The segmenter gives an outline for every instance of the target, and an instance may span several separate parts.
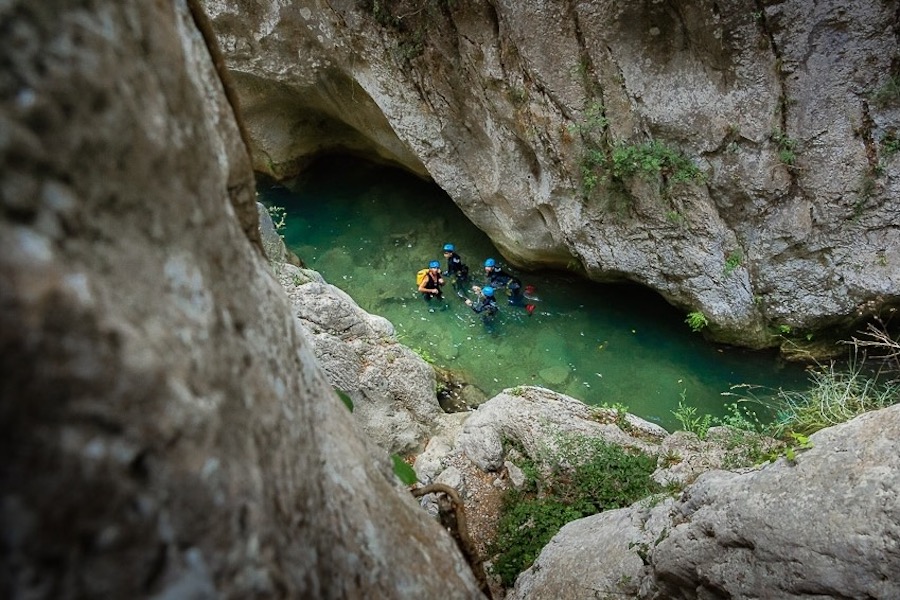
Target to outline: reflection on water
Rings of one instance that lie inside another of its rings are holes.
[[[805,380],[801,367],[781,364],[774,355],[710,345],[687,327],[681,314],[652,292],[633,286],[599,285],[562,273],[516,273],[526,285],[533,285],[533,315],[520,307],[507,306],[503,289],[498,295],[501,311],[490,329],[447,284],[444,302],[426,303],[416,291],[415,274],[432,259],[447,267],[441,252],[443,244],[451,241],[471,270],[475,284],[480,282],[486,257],[502,258],[488,238],[471,224],[441,190],[399,171],[343,159],[317,164],[306,176],[287,187],[260,186],[262,202],[287,208],[286,244],[329,282],[349,293],[367,311],[390,319],[401,341],[435,364],[455,370],[491,396],[505,388],[523,384],[541,385],[594,404],[624,404],[635,414],[674,430],[677,423],[672,414],[683,394],[688,404],[715,415],[724,415],[724,403],[734,401],[721,396],[732,384],[749,383],[771,387],[796,387]]]

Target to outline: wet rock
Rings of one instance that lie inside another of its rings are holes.
[[[562,386],[568,378],[571,370],[565,366],[553,366],[547,368],[541,369],[538,374],[546,383],[552,386]]]

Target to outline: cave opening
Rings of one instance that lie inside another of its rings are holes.
[[[697,407],[699,412],[723,417],[731,398],[721,396],[734,385],[749,384],[769,389],[801,387],[806,380],[803,367],[780,360],[775,352],[758,352],[710,344],[684,324],[684,315],[653,291],[634,284],[603,284],[585,280],[575,273],[555,271],[523,271],[507,266],[489,238],[473,225],[440,187],[399,168],[343,154],[330,154],[316,159],[298,178],[280,183],[261,179],[258,186],[261,201],[286,208],[285,243],[310,267],[320,272],[328,282],[347,292],[363,309],[391,320],[400,341],[437,367],[447,369],[481,389],[489,397],[508,387],[538,384],[594,405],[625,405],[631,412],[670,429],[678,428],[673,413],[681,402]],[[442,247],[452,242],[471,272],[471,284],[483,285],[483,261],[493,257],[531,289],[527,302],[535,309],[509,305],[504,290],[498,292],[500,311],[489,326],[463,302],[477,297],[468,286],[457,292],[448,280],[442,301],[426,302],[416,290],[415,274],[435,259],[446,269]]]

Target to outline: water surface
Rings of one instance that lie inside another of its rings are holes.
[[[523,384],[542,385],[595,405],[626,405],[631,412],[673,430],[678,426],[672,413],[681,398],[701,411],[722,416],[725,404],[735,399],[721,396],[734,384],[749,383],[770,387],[799,387],[805,380],[802,367],[782,363],[775,355],[713,345],[686,327],[684,316],[653,292],[636,286],[597,284],[560,272],[523,272],[507,268],[535,289],[534,312],[530,317],[523,308],[507,306],[501,293],[501,312],[489,329],[447,285],[444,303],[426,303],[416,291],[415,273],[433,259],[446,266],[441,250],[444,243],[452,242],[477,279],[483,272],[483,259],[493,257],[506,266],[488,237],[475,227],[439,188],[400,171],[343,158],[317,163],[304,177],[285,186],[260,185],[262,202],[285,207],[287,213],[286,244],[312,268],[353,297],[363,309],[392,321],[400,340],[434,364],[457,371],[491,396],[505,388]]]

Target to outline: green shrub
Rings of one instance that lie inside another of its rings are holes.
[[[632,145],[620,144],[613,148],[611,160],[611,169],[613,177],[624,179],[636,176],[650,177],[665,176],[676,182],[684,182],[692,180],[703,180],[703,176],[698,167],[687,157],[678,151],[667,146],[661,142],[654,140],[638,145]]]
[[[739,250],[735,250],[728,254],[725,260],[724,273],[726,276],[733,272],[736,268],[742,264],[743,258],[742,254]]]
[[[875,104],[881,108],[900,103],[900,76],[896,75],[890,78],[872,94],[872,99]]]
[[[609,121],[605,114],[605,108],[600,102],[594,102],[585,109],[584,118],[582,121],[572,124],[568,129],[573,133],[578,133],[584,136],[590,136],[594,134],[599,134],[608,127]]]
[[[582,436],[571,436],[556,440],[554,451],[547,450],[548,474],[544,475],[527,459],[520,466],[526,474],[527,481],[522,490],[510,490],[505,497],[496,539],[489,550],[494,557],[492,570],[508,588],[519,574],[533,563],[542,549],[565,523],[609,509],[623,507],[659,491],[659,487],[650,477],[656,467],[656,459],[643,453],[631,454],[619,447],[599,439]]]
[[[704,313],[699,311],[695,311],[688,314],[685,321],[694,332],[698,332],[708,326],[708,320]]]
[[[586,515],[558,500],[550,499],[527,498],[513,491],[504,502],[496,540],[491,552],[499,550],[499,554],[492,564],[492,570],[501,580],[504,586],[511,587],[518,575],[532,564],[548,541],[567,523]]]
[[[882,151],[885,157],[890,157],[900,151],[900,140],[892,133],[883,137],[881,141]]]
[[[772,134],[771,139],[777,144],[779,160],[784,164],[790,166],[794,164],[796,160],[796,149],[797,145],[796,141],[777,128]]]

